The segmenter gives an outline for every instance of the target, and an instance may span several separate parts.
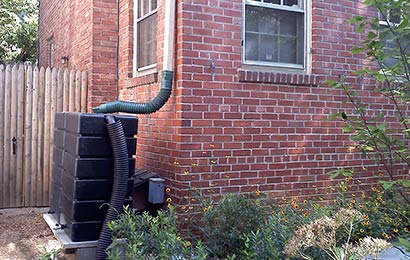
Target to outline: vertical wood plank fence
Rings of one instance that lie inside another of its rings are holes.
[[[48,206],[50,197],[52,172],[54,131],[54,123],[55,113],[64,111],[81,112],[87,112],[87,77],[86,72],[71,70],[45,68],[23,65],[0,65],[0,208]]]

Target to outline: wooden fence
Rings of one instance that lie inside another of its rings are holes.
[[[0,208],[42,206],[49,206],[50,188],[52,172],[54,116],[56,112],[65,111],[87,112],[87,74],[81,71],[44,68],[22,65],[0,65]]]

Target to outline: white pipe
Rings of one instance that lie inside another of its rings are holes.
[[[163,70],[173,71],[174,63],[173,65],[174,60],[175,40],[175,32],[176,34],[175,25],[175,20],[176,0],[165,0],[164,13],[165,11],[164,24],[164,39],[163,62]]]

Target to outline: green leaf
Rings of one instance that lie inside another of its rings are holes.
[[[362,33],[365,27],[365,24],[364,23],[360,23],[357,29],[358,34],[359,33]]]
[[[402,180],[402,186],[406,188],[410,188],[410,180]]]
[[[334,179],[341,175],[344,177],[352,177],[354,172],[352,169],[349,169],[342,168],[328,172],[329,176],[330,179]]]
[[[362,22],[367,19],[363,16],[355,16],[347,21],[351,22],[349,23],[353,23]]]
[[[367,36],[367,39],[370,40],[377,38],[378,35],[371,31],[370,31]]]
[[[397,181],[380,181],[380,183],[381,183],[384,190],[390,190],[393,186],[397,184]]]
[[[343,132],[348,133],[350,133],[354,131],[355,129],[353,127],[349,126],[345,126],[344,128],[343,126]]]
[[[331,87],[336,87],[338,84],[338,82],[334,80],[329,80],[325,82],[328,84],[326,85],[329,85]]]

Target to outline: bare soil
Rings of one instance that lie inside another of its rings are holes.
[[[6,209],[0,210],[0,259],[5,260],[20,260],[43,259],[47,252],[57,251],[59,256],[55,259],[72,259],[68,255],[64,256],[61,249],[58,241],[54,237],[50,229],[44,220],[42,215],[48,210],[45,208],[29,208],[27,209]]]

